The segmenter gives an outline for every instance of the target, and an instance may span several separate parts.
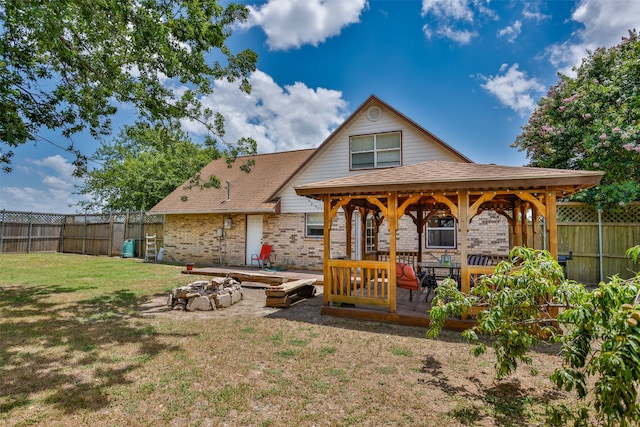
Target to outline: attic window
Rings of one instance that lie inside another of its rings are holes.
[[[366,115],[369,121],[377,121],[382,115],[382,111],[380,107],[378,106],[371,106],[367,111]]]
[[[394,167],[401,165],[401,132],[389,132],[384,133],[354,136],[350,137],[350,148],[351,170]]]

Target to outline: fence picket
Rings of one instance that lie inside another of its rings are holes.
[[[2,210],[0,216],[0,253],[56,252],[116,256],[121,255],[125,234],[136,241],[136,257],[144,257],[142,242],[139,236],[148,233],[157,235],[158,247],[163,246],[163,235],[164,215],[150,215],[145,212],[101,214],[61,214],[12,211]],[[128,233],[126,228],[130,225],[127,220],[130,214],[138,215],[136,234]]]

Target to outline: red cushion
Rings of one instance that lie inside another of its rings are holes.
[[[401,263],[396,263],[396,285],[401,288],[415,290],[419,290],[419,283],[413,269],[410,265]]]

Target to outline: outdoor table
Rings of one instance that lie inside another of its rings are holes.
[[[421,269],[437,279],[443,279],[447,277],[450,277],[455,280],[459,280],[460,274],[461,264],[458,262],[452,262],[448,264],[444,264],[439,262],[421,262],[420,265]]]

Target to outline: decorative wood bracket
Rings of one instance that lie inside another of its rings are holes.
[[[437,194],[433,194],[432,197],[439,202],[443,203],[448,206],[451,212],[452,216],[456,217],[454,218],[459,218],[458,209],[457,205],[453,202],[447,197],[443,195]]]
[[[335,203],[336,204],[332,206],[330,214],[330,219],[333,220],[337,214],[338,210],[344,206],[351,202],[352,198],[351,196],[347,196],[347,197],[342,198]]]
[[[486,202],[491,200],[495,197],[496,193],[484,193],[470,206],[469,211],[469,220],[471,221],[472,218],[477,215],[478,210],[481,205]]]
[[[524,193],[516,193],[517,197],[524,201],[530,202],[531,203],[536,207],[538,211],[542,216],[546,218],[546,208],[545,204],[535,197],[530,193],[526,192],[522,192]]]

